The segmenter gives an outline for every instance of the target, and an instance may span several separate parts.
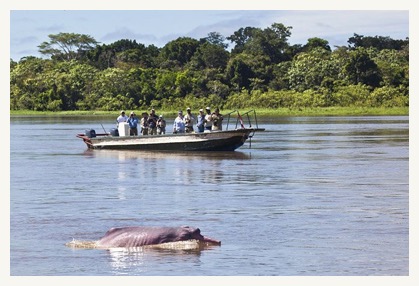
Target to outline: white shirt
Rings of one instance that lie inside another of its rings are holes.
[[[205,123],[205,127],[211,127],[212,125],[212,114],[206,114],[205,117],[206,122]]]
[[[124,115],[121,115],[117,117],[117,121],[118,123],[125,122],[128,120],[128,116]]]

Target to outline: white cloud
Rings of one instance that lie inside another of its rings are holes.
[[[275,23],[281,23],[287,26],[292,26],[289,44],[305,44],[308,38],[317,37],[327,40],[332,47],[336,45],[346,45],[349,38],[355,33],[366,36],[389,36],[393,38],[402,39],[408,36],[408,28],[409,22],[408,11],[361,11],[339,10],[332,11],[310,10],[215,10],[209,11],[201,10],[197,11],[189,10],[159,10],[143,11],[101,10],[97,11],[79,10],[64,11],[42,10],[31,10],[27,11],[12,11],[10,24],[11,57],[17,61],[22,55],[21,51],[37,51],[33,55],[38,56],[37,47],[41,42],[48,40],[48,34],[67,32],[87,34],[99,41],[108,44],[123,39],[130,39],[146,45],[153,44],[160,47],[179,37],[191,37],[197,39],[205,37],[211,32],[218,32],[227,38],[240,28],[251,27],[266,28]],[[32,37],[33,41],[25,40]]]

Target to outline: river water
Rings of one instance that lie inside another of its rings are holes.
[[[235,152],[195,153],[166,153],[90,150],[74,135],[92,127],[98,132],[114,127],[112,118],[60,117],[11,117],[10,133],[10,276],[389,276],[409,276],[409,122],[407,116],[353,117],[288,117],[259,119],[259,127],[266,128]],[[133,225],[178,226],[187,225],[201,228],[202,234],[223,241],[221,246],[197,251],[175,250],[147,250],[134,252],[68,248],[64,244],[73,240],[97,240],[111,227]]]

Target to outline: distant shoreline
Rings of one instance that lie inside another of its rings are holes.
[[[271,109],[255,109],[257,116],[259,117],[304,116],[380,116],[378,115],[386,116],[409,115],[409,107],[380,108],[350,107],[324,107],[320,108],[299,108],[291,109],[287,108]],[[16,110],[10,110],[10,117],[19,116],[119,116],[119,110],[113,111],[60,111],[56,112],[46,111]],[[160,110],[156,109],[156,113],[160,115],[161,114],[166,117],[175,117],[177,113],[177,110]],[[143,109],[141,110],[134,110],[138,117],[143,112],[148,112],[148,109]],[[238,110],[241,114],[253,109],[251,108]],[[233,110],[221,110],[221,114],[227,114]],[[192,113],[197,114],[199,109],[194,110],[192,109]],[[131,112],[131,109],[126,111]]]

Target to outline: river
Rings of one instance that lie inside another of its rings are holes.
[[[409,275],[409,121],[407,116],[305,117],[260,118],[259,126],[267,130],[258,133],[235,152],[193,153],[166,153],[90,150],[75,135],[93,127],[97,132],[114,127],[110,118],[62,117],[25,117],[13,116],[10,127],[10,276],[404,276]],[[153,250],[133,252],[92,249],[75,249],[64,246],[71,240],[97,240],[110,228],[129,225],[188,226],[200,227],[202,234],[222,241],[222,245],[201,251]]]

